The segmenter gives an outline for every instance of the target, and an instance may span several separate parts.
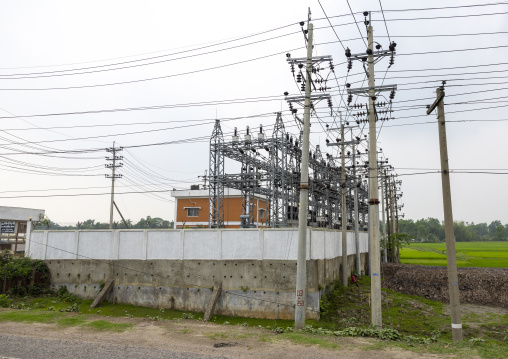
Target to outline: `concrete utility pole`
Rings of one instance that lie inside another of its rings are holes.
[[[117,156],[116,153],[123,150],[122,146],[117,148],[115,146],[115,142],[113,142],[113,148],[107,148],[106,151],[112,153],[112,157],[106,157],[106,160],[113,162],[110,164],[105,164],[106,168],[110,168],[112,171],[112,175],[106,175],[106,178],[111,178],[112,181],[111,188],[110,215],[110,229],[114,228],[113,227],[113,222],[114,200],[114,184],[116,178],[120,178],[123,176],[120,174],[116,174],[115,171],[117,167],[122,167],[124,163],[116,163],[117,160],[122,160],[124,156]]]
[[[459,289],[458,284],[458,280],[453,222],[452,206],[451,199],[451,189],[450,184],[446,133],[444,107],[444,95],[445,97],[444,86],[445,82],[443,82],[443,86],[436,89],[436,93],[437,97],[435,101],[427,110],[427,116],[437,107],[441,165],[441,172],[443,199],[447,259],[448,279],[451,313],[452,337],[454,341],[460,341],[463,339],[462,330]]]
[[[393,186],[394,188],[394,208],[395,210],[394,215],[395,213],[394,222],[394,233],[399,233],[398,222],[398,204],[397,185],[397,181],[394,180]],[[400,258],[399,247],[397,247],[396,250],[396,263],[400,263]]]
[[[341,209],[342,229],[341,233],[342,241],[342,282],[343,286],[348,287],[348,275],[347,252],[347,221],[346,214],[346,188],[347,190],[345,167],[345,148],[344,141],[345,143],[344,130],[344,123],[341,123],[341,198],[342,196],[341,205]]]
[[[297,268],[296,294],[295,317],[295,330],[299,330],[305,327],[305,318],[307,303],[306,249],[307,222],[309,187],[308,179],[309,161],[309,144],[310,122],[311,90],[312,59],[313,41],[313,24],[309,22],[308,29],[307,54],[306,69],[304,112],[304,118],[302,142],[302,152],[300,188],[299,226]]]
[[[372,324],[381,327],[382,325],[381,299],[380,255],[379,214],[378,184],[376,124],[375,103],[375,87],[374,58],[373,53],[374,49],[373,28],[370,21],[367,29],[368,37],[368,47],[369,51],[368,58],[369,90],[368,89],[369,101],[369,176],[371,180],[369,188],[369,198],[370,212],[369,223],[371,239],[370,243],[371,295],[372,304],[371,309],[371,314]]]
[[[354,202],[355,224],[354,222],[355,230],[355,238],[356,260],[356,274],[360,276],[361,274],[361,256],[360,252],[359,231],[358,196],[358,186],[356,172],[356,146],[353,142],[352,152],[353,154],[352,159],[353,163],[352,165],[353,169],[354,187]]]
[[[386,222],[387,220],[386,227],[387,231],[386,233],[387,239],[392,233],[390,222],[390,208],[389,204],[388,183],[388,177],[386,169],[384,169],[384,179],[383,179],[385,191],[386,214],[387,217]]]
[[[386,228],[385,213],[384,196],[385,198],[384,191],[385,189],[383,185],[385,179],[381,178],[381,194],[382,214],[382,226],[383,232],[384,246],[385,246],[383,254],[383,261],[387,263],[387,243]]]
[[[377,92],[386,91],[391,91],[389,96],[390,100],[394,98],[397,85],[387,85],[375,86],[375,78],[374,65],[376,60],[386,56],[390,56],[390,65],[393,65],[393,58],[395,54],[396,43],[392,42],[389,46],[389,50],[382,50],[381,44],[376,44],[376,51],[374,51],[373,28],[371,24],[371,14],[367,11],[363,13],[366,18],[364,22],[367,27],[368,43],[368,47],[366,53],[352,54],[349,48],[346,49],[345,54],[348,59],[348,68],[351,67],[352,60],[361,61],[363,67],[366,61],[368,65],[368,88],[350,88],[351,84],[346,84],[348,95],[348,103],[352,102],[352,94],[367,95],[369,99],[367,115],[369,124],[369,225],[370,240],[369,242],[370,262],[372,313],[372,324],[379,327],[382,327],[381,298],[380,255],[379,208],[378,178],[376,124],[377,117],[375,100]],[[377,106],[385,106],[378,103]]]
[[[391,233],[394,234],[396,233],[395,212],[395,200],[396,202],[395,193],[395,184],[390,175],[389,180],[389,185],[388,183],[389,189],[390,208],[391,220]]]

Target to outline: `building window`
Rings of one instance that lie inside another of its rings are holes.
[[[199,208],[186,208],[187,212],[187,217],[198,217]]]
[[[260,219],[265,217],[265,209],[259,209],[259,217]]]

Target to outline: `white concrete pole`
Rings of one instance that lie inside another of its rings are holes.
[[[356,274],[360,276],[361,274],[361,258],[360,251],[359,228],[359,224],[358,201],[358,189],[357,182],[358,180],[356,174],[356,146],[353,142],[352,152],[353,150],[352,162],[353,160],[353,166],[354,188],[354,204],[355,224],[354,222],[355,230],[355,239],[356,261]]]
[[[113,216],[114,196],[114,187],[115,179],[116,159],[115,142],[113,142],[112,153],[112,176],[111,193],[110,214],[110,229],[114,228],[113,227]]]
[[[381,179],[381,194],[382,214],[382,219],[383,237],[385,246],[383,254],[383,261],[387,263],[387,244],[386,227],[385,216],[384,195],[384,190],[386,190],[385,186],[383,186],[384,181],[385,180]]]
[[[346,191],[347,187],[346,185],[345,162],[345,147],[344,143],[345,139],[344,134],[344,125],[345,124],[341,123],[341,194],[342,198],[341,205],[342,229],[341,235],[342,239],[342,282],[343,286],[348,287],[348,275],[347,252],[347,225],[346,198]]]
[[[451,188],[450,184],[446,133],[444,107],[444,90],[438,88],[436,91],[438,100],[441,96],[442,100],[437,104],[438,116],[438,121],[441,163],[441,170],[443,201],[445,228],[445,234],[447,254],[447,259],[448,279],[451,311],[452,333],[452,337],[454,341],[459,341],[463,340],[461,319],[460,298],[458,283],[458,279],[456,257],[451,196]]]
[[[397,187],[397,180],[396,182],[394,177],[393,185],[393,189],[394,193],[393,197],[394,205],[394,223],[393,227],[394,229],[394,233],[399,233],[398,224],[398,208]],[[399,247],[395,247],[396,252],[395,254],[396,262],[396,263],[400,263],[400,252]]]
[[[371,308],[371,314],[372,324],[379,327],[382,326],[381,297],[380,255],[379,230],[379,211],[378,188],[377,151],[376,140],[376,117],[374,111],[375,96],[374,59],[373,52],[374,48],[373,43],[373,29],[370,24],[367,29],[368,37],[368,46],[370,54],[368,58],[369,88],[369,175],[370,179],[369,196],[370,213],[369,224],[371,237],[370,246],[371,292],[372,305]]]
[[[389,192],[389,199],[390,209],[391,223],[390,221],[391,226],[391,230],[392,236],[395,236],[396,231],[395,230],[395,220],[394,199],[394,182],[390,176],[388,180]],[[391,251],[392,261],[396,263],[396,251],[395,242],[392,243]]]
[[[295,330],[299,330],[305,327],[305,318],[307,303],[307,287],[306,264],[306,238],[307,232],[308,194],[309,185],[308,181],[309,163],[309,144],[310,122],[310,107],[312,63],[313,37],[313,24],[309,22],[308,31],[307,52],[306,75],[305,100],[304,105],[304,119],[302,143],[302,154],[300,187],[299,228],[298,245],[297,268],[296,294],[295,313]]]

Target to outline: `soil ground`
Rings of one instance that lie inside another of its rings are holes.
[[[111,322],[133,324],[133,328],[120,333],[110,332],[99,332],[81,327],[63,327],[56,324],[45,324],[37,323],[29,324],[21,323],[3,322],[1,328],[2,333],[19,336],[50,339],[63,339],[90,342],[99,345],[115,344],[140,346],[161,349],[168,349],[179,352],[218,356],[229,358],[350,358],[402,359],[417,358],[443,358],[443,355],[420,354],[396,348],[380,349],[368,348],[375,346],[378,340],[363,338],[333,338],[338,348],[330,349],[321,348],[319,344],[312,344],[300,345],[283,338],[272,331],[264,329],[229,325],[220,325],[193,320],[154,321],[149,319],[91,316],[90,319],[105,319]]]

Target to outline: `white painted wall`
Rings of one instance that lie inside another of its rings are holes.
[[[150,260],[154,259],[187,260],[234,260],[251,259],[297,260],[298,229],[255,229],[224,229],[220,230],[202,229],[155,230],[123,230],[43,231],[32,231],[27,239],[26,254],[37,259],[119,259]],[[330,259],[342,256],[341,230],[308,229],[307,259]],[[347,232],[348,255],[355,254],[354,232]],[[368,242],[367,233],[360,232],[360,246],[362,254],[368,251]]]

